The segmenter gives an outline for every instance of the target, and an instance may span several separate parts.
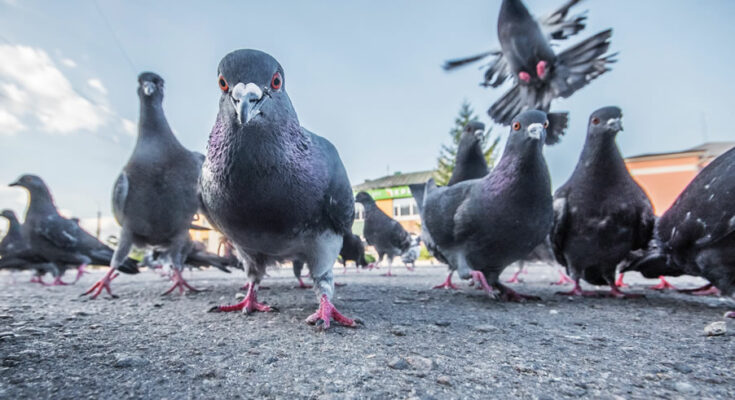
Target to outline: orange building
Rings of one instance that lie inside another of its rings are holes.
[[[656,214],[660,215],[668,209],[682,191],[701,169],[708,165],[712,160],[735,146],[735,142],[709,142],[693,148],[677,152],[645,154],[626,158],[625,161],[628,169],[633,177],[643,188],[651,200]]]

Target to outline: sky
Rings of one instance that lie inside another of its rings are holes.
[[[102,213],[105,234],[118,230],[111,216],[111,188],[134,146],[138,118],[137,73],[154,70],[166,80],[164,110],[179,140],[190,149],[203,152],[218,109],[217,64],[224,55],[238,48],[256,48],[272,54],[284,67],[286,88],[303,126],[331,140],[338,148],[353,185],[391,173],[433,169],[441,144],[449,141],[448,133],[462,101],[469,100],[482,122],[491,125],[485,111],[508,87],[493,90],[479,87],[483,72],[474,65],[448,74],[441,69],[442,61],[498,48],[496,24],[500,1],[400,1],[392,0],[338,1],[170,1],[90,0],[48,1],[0,0],[0,206],[23,214],[27,200],[24,190],[4,186],[26,172],[40,175],[50,187],[58,207],[66,215],[80,217],[84,226],[93,229],[97,211]],[[555,187],[561,185],[571,173],[583,145],[587,118],[598,107],[617,104],[624,110],[624,130],[617,139],[624,156],[687,149],[708,141],[732,141],[735,49],[730,40],[735,37],[735,1],[651,0],[587,0],[576,8],[589,11],[587,30],[560,45],[559,50],[608,27],[613,27],[612,50],[620,53],[614,69],[568,99],[555,101],[553,109],[570,111],[570,127],[562,143],[544,150]],[[560,5],[564,0],[525,0],[533,15],[544,15]],[[508,127],[495,127],[493,133],[505,138]]]

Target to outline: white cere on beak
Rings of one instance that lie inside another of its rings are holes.
[[[238,118],[242,124],[246,124],[260,113],[260,101],[263,97],[263,90],[254,83],[249,83],[245,84],[240,82],[231,90],[230,98],[237,113]]]
[[[156,87],[154,83],[149,81],[144,81],[142,84],[143,91],[144,95],[149,96],[156,90]]]
[[[621,118],[612,118],[607,121],[606,125],[610,128],[617,131],[621,131],[623,130],[622,125]]]
[[[540,139],[541,137],[541,133],[542,133],[544,129],[543,124],[539,123],[534,123],[530,125],[529,125],[527,129],[528,133],[530,137],[536,139]]]

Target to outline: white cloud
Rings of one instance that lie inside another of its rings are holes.
[[[6,186],[9,182],[0,182],[3,185],[0,185],[0,208],[4,209],[7,208],[13,210],[18,216],[18,218],[22,221],[25,211],[28,198],[27,192],[24,190],[19,188]]]
[[[92,78],[87,81],[88,85],[93,88],[97,90],[101,93],[103,94],[107,94],[107,90],[106,88],[101,81],[97,78]]]
[[[67,58],[62,58],[61,61],[61,63],[65,66],[69,68],[74,68],[78,65],[77,64],[74,60]]]
[[[70,82],[59,70],[44,50],[20,45],[0,45],[0,80],[0,108],[11,114],[22,125],[30,125],[48,133],[67,134],[80,130],[95,131],[106,123],[110,116],[110,112],[92,103],[74,90]],[[12,120],[6,117],[7,122]]]
[[[16,117],[4,109],[0,109],[0,135],[13,135],[18,132],[25,130],[26,126]]]

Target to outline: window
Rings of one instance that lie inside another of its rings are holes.
[[[393,199],[393,213],[394,217],[401,219],[402,218],[409,218],[412,216],[418,215],[418,210],[416,202],[413,198],[403,198],[399,199]]]
[[[355,203],[355,220],[364,220],[365,216],[364,206],[360,203]]]

